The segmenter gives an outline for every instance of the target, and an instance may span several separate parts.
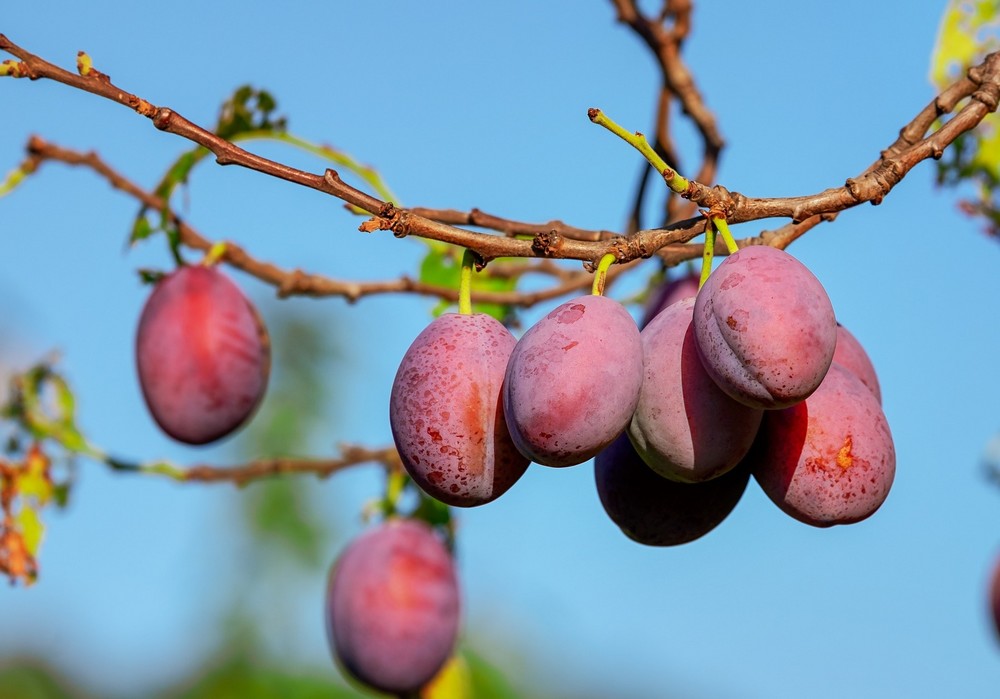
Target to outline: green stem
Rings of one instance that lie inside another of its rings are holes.
[[[19,184],[25,179],[28,173],[22,166],[11,171],[5,180],[0,183],[0,197],[7,195]]]
[[[214,266],[218,264],[226,253],[227,244],[224,242],[216,242],[211,247],[201,262],[201,265],[208,267]]]
[[[699,290],[703,287],[711,274],[716,240],[716,231],[710,219],[705,231],[705,238],[700,278],[699,283]]]
[[[600,109],[592,108],[587,112],[591,121],[607,129],[637,149],[661,175],[670,189],[679,194],[684,194],[689,186],[689,181],[680,175],[659,156],[640,132],[629,132],[604,114]]]
[[[592,295],[598,296],[603,295],[606,282],[607,273],[609,268],[618,258],[612,253],[607,253],[601,259],[596,270],[592,286]]]
[[[386,518],[394,516],[398,513],[398,503],[407,483],[407,474],[403,471],[394,469],[389,472],[387,476],[386,491],[383,506],[383,513]]]
[[[739,248],[735,241],[731,233],[725,218],[720,216],[712,216],[711,221],[713,225],[720,233],[726,245],[729,255],[738,252]]]
[[[462,264],[460,276],[459,295],[459,313],[466,315],[472,314],[471,293],[471,289],[472,273],[475,262],[475,255],[471,250],[465,249],[462,260]]]

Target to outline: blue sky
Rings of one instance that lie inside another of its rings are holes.
[[[515,678],[522,672],[568,697],[579,687],[607,687],[608,695],[752,699],[851,697],[994,697],[1000,680],[1000,649],[985,616],[987,574],[1000,550],[1000,492],[981,476],[984,445],[1000,430],[1000,381],[995,360],[1000,333],[992,301],[1000,296],[1000,247],[956,210],[954,194],[933,188],[933,167],[925,162],[880,205],[852,209],[790,248],[825,284],[841,321],[864,343],[879,373],[898,458],[895,486],[883,508],[867,522],[830,530],[811,529],[782,515],[753,484],[732,516],[705,539],[677,549],[646,549],[624,539],[599,508],[590,464],[570,469],[534,468],[497,503],[461,514],[461,560],[468,638],[503,638],[519,654],[495,660]],[[325,3],[322,8],[254,3],[175,3],[151,20],[148,6],[125,2],[53,3],[51,13],[17,2],[4,9],[0,33],[67,68],[81,48],[120,85],[207,126],[232,88],[247,82],[273,90],[297,135],[333,144],[378,167],[405,204],[483,210],[523,220],[561,219],[590,228],[621,228],[639,165],[638,155],[587,120],[587,107],[599,106],[629,128],[648,129],[656,80],[653,62],[604,1],[511,2],[500,3]],[[43,578],[33,589],[0,589],[0,656],[24,649],[39,652],[102,692],[158,687],[191,666],[213,645],[219,605],[254,582],[234,575],[247,544],[235,536],[236,497],[228,487],[193,487],[112,475],[83,462],[72,508],[53,517],[42,554]],[[926,75],[941,7],[912,2],[903,18],[892,4],[847,0],[834,5],[776,1],[699,5],[686,57],[728,143],[718,179],[728,187],[758,197],[818,192],[862,171],[934,95]],[[197,451],[172,444],[153,427],[140,400],[132,363],[133,330],[146,294],[133,269],[170,264],[161,241],[123,249],[135,205],[89,174],[52,164],[0,204],[0,354],[20,366],[55,348],[78,393],[81,424],[96,442],[133,457],[228,461],[229,447]],[[422,246],[381,233],[364,236],[335,200],[245,171],[208,165],[195,173],[187,219],[212,239],[236,238],[258,257],[343,279],[381,279],[414,272]],[[321,454],[339,439],[379,445],[390,439],[385,406],[398,359],[430,317],[427,299],[295,300],[336,329],[341,353],[330,362],[341,383],[329,400],[329,431],[309,449]],[[96,150],[131,178],[150,187],[185,144],[116,105],[52,83],[0,83],[0,170],[15,166],[31,133],[72,148]],[[274,646],[293,660],[330,668],[319,613],[322,579],[289,581],[300,612],[275,632]],[[343,526],[358,529],[356,512],[379,488],[375,469],[358,469],[316,486],[318,499]],[[262,146],[260,150],[316,172],[323,164],[297,153]],[[680,148],[693,163],[700,144],[681,128]],[[236,275],[254,299],[271,295],[263,284]],[[733,230],[741,238],[764,227],[748,223]]]

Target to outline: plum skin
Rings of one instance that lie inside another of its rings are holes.
[[[731,255],[710,276],[696,297],[694,323],[699,351],[707,371],[722,389],[735,399],[749,406],[764,409],[780,409],[804,400],[819,385],[832,361],[837,341],[836,322],[831,302],[819,281],[807,268],[786,252],[767,246],[748,246]]]
[[[874,366],[860,342],[844,327],[838,323],[837,332],[837,343],[833,359],[837,363],[858,377],[873,393],[881,405],[882,399],[880,386]]]
[[[662,477],[645,464],[626,435],[622,435],[595,458],[595,481],[601,503],[610,518],[627,537],[640,544],[663,547],[682,545],[702,537],[717,527],[734,509],[745,491],[750,478],[750,471],[741,465],[712,480],[699,483],[683,483]]]
[[[506,425],[501,396],[504,374],[515,340],[504,326],[489,315],[448,313],[438,317],[421,332],[408,349],[400,363],[391,391],[389,409],[390,425],[394,441],[405,468],[414,481],[432,497],[453,506],[471,507],[491,502],[508,490],[526,471],[529,461],[516,449]]]
[[[745,460],[762,489],[779,508],[794,518],[817,527],[855,523],[872,515],[886,499],[895,475],[895,449],[887,421],[874,395],[857,377],[837,364],[833,364],[820,387],[804,402],[783,410],[766,412],[753,447]]]
[[[682,300],[695,297],[698,293],[701,275],[691,272],[662,284],[654,291],[646,305],[639,327],[643,329],[649,324],[656,315],[670,306]]]
[[[694,298],[689,297],[670,305],[653,318],[641,333],[644,359],[644,373],[639,401],[628,429],[633,445],[648,465],[661,476],[687,482],[699,482],[711,479],[735,467],[751,447],[762,417],[762,411],[737,402],[721,390],[704,369],[696,348],[692,325]]]
[[[352,542],[332,566],[327,587],[325,616],[327,635],[334,657],[352,677],[379,691],[398,694],[417,691],[437,674],[453,652],[458,632],[460,612],[460,594],[453,560],[443,544],[426,524],[414,520],[392,519],[366,532]]]
[[[592,295],[577,298],[558,306],[527,331],[518,342],[509,360],[504,381],[503,408],[514,443],[523,454],[535,462],[552,467],[572,466],[590,459],[612,442],[626,427],[637,404],[642,378],[642,348],[638,329],[630,314],[617,302],[607,297]]]
[[[136,365],[143,396],[155,421],[171,438],[193,445],[205,444],[226,436],[247,421],[260,403],[266,390],[270,366],[270,345],[267,333],[259,314],[235,284],[216,267],[200,266],[183,266],[160,280],[144,305],[136,336]]]

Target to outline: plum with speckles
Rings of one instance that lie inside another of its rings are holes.
[[[138,377],[145,401],[156,423],[172,438],[190,444],[206,444],[228,435],[248,420],[264,396],[270,368],[270,346],[266,330],[256,310],[234,283],[217,268],[199,265],[182,267],[160,280],[146,302],[138,325],[135,354]]]
[[[717,527],[738,504],[750,479],[749,469],[739,466],[712,480],[701,483],[683,483],[664,478],[651,470],[642,460],[624,433],[595,458],[595,479],[600,500],[607,514],[626,536],[639,543],[652,546],[676,546],[696,540]]]
[[[449,505],[469,507],[488,503],[506,492],[525,472],[530,462],[515,448],[506,425],[501,394],[505,369],[516,340],[500,322],[486,314],[450,314],[439,316],[419,334],[402,358],[391,390],[389,411],[391,431],[402,462],[413,480],[428,494]]]
[[[707,373],[698,355],[691,321],[695,299],[687,298],[664,309],[641,332],[644,361],[644,374],[638,404],[629,426],[629,434],[636,449],[647,464],[661,476],[687,482],[699,482],[714,478],[736,466],[749,450],[761,421],[763,411],[737,402],[721,390]]]
[[[880,404],[882,400],[880,386],[875,369],[868,355],[858,340],[844,327],[838,323],[837,332],[837,343],[833,359],[837,363],[858,377],[872,392],[876,397]]]
[[[796,519],[820,527],[858,522],[873,514],[886,499],[895,475],[895,450],[888,423],[875,396],[856,376],[834,363],[819,388],[805,401],[787,409],[766,412],[754,444],[745,460],[762,489],[779,508]]]
[[[700,275],[693,272],[690,272],[672,279],[660,285],[652,294],[646,305],[639,327],[644,329],[658,313],[683,299],[696,297],[699,289]]]
[[[327,587],[325,616],[327,635],[334,657],[352,677],[379,691],[397,695],[416,692],[434,677],[451,655],[455,647],[460,615],[460,597],[454,563],[446,548],[428,526],[419,521],[394,519],[383,523],[363,534],[349,545],[332,567]]]
[[[517,343],[508,363],[504,385],[503,407],[514,443],[524,455],[540,464],[557,467],[579,464],[591,458],[613,441],[626,427],[637,404],[642,378],[642,349],[638,328],[629,313],[616,301],[602,296],[592,295],[578,298],[557,307],[528,330]]]
[[[801,263],[784,251],[766,246],[749,246],[731,255],[711,275],[697,296],[694,313],[695,333],[700,354],[707,371],[721,388],[735,399],[752,407],[767,409],[780,409],[802,401],[818,387],[832,361],[837,341],[835,316],[830,300],[817,278]]]

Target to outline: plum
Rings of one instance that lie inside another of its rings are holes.
[[[691,321],[695,299],[688,297],[662,310],[641,333],[644,361],[644,374],[638,403],[629,426],[629,434],[636,449],[645,462],[661,476],[687,482],[697,482],[711,479],[733,468],[750,450],[764,411],[737,402],[721,390],[707,373],[698,355]]]
[[[364,533],[350,544],[332,567],[327,587],[325,616],[327,635],[334,657],[351,676],[378,691],[397,694],[415,693],[437,674],[454,650],[459,625],[460,603],[457,578],[452,557],[427,524],[413,520],[391,519]]]
[[[600,500],[607,514],[626,536],[639,543],[652,546],[676,546],[693,541],[705,535],[721,523],[735,507],[743,495],[750,477],[749,470],[740,465],[723,475],[704,483],[682,483],[661,477],[644,463],[624,433],[595,458],[595,479]]]
[[[694,313],[694,325],[698,348],[706,369],[719,386],[733,398],[752,407],[767,409],[780,409],[804,400],[818,387],[832,361],[837,339],[835,317],[831,303],[821,284],[807,268],[786,252],[767,246],[750,246],[733,253],[713,272],[697,296]]]
[[[256,310],[235,284],[215,266],[183,266],[160,280],[144,306],[138,326],[135,357],[142,394],[155,421],[170,436],[179,441],[196,445],[211,442],[229,434],[249,419],[265,394],[270,366],[270,347],[267,332]]]
[[[395,443],[406,470],[416,483],[431,496],[450,505],[469,507],[488,503],[506,492],[525,472],[530,462],[516,448],[508,431],[502,406],[501,388],[508,360],[516,340],[501,323],[488,315],[448,313],[438,317],[419,334],[403,357],[392,385],[389,409],[390,425]]]
[[[642,378],[642,348],[637,325],[623,306],[608,297],[589,295],[561,304],[530,328],[517,343],[510,357],[504,382],[503,407],[513,441],[525,456],[543,465],[559,467],[582,463],[595,455],[609,444],[625,429],[637,404]]]
[[[746,460],[761,488],[780,509],[802,522],[821,527],[858,522],[872,515],[886,499],[895,475],[895,449],[887,421],[875,396],[858,378],[838,364],[833,364],[817,390],[805,401],[789,408],[765,413],[757,438]]]
[[[700,276],[692,271],[683,275],[672,279],[660,285],[650,297],[646,305],[639,327],[644,329],[658,313],[677,302],[687,298],[692,298],[696,296],[699,290]]]
[[[858,377],[873,393],[881,405],[882,397],[879,382],[873,365],[869,357],[860,343],[845,327],[838,323],[837,332],[837,343],[833,359],[837,363]]]

